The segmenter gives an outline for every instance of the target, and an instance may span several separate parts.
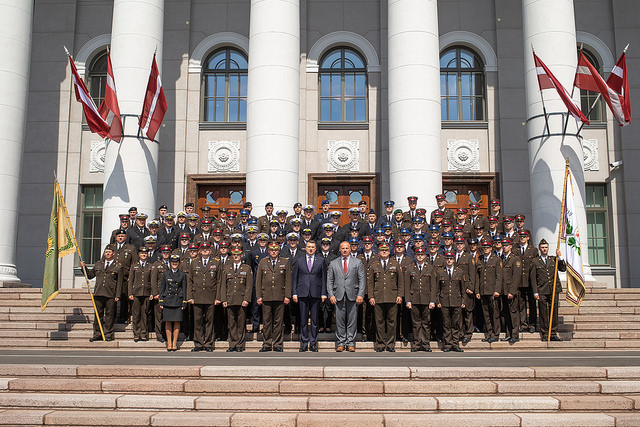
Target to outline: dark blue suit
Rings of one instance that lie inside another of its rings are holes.
[[[292,295],[297,296],[300,310],[300,338],[302,347],[308,345],[313,346],[317,345],[318,327],[318,314],[321,297],[327,295],[326,282],[326,270],[324,257],[314,253],[313,262],[310,271],[308,265],[307,256],[306,254],[297,258],[293,264],[292,285]],[[311,328],[309,331],[309,317],[311,320]]]

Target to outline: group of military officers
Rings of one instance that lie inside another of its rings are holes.
[[[148,331],[155,331],[156,338],[163,343],[161,280],[164,272],[171,268],[170,259],[179,260],[179,269],[186,274],[181,332],[194,341],[193,351],[213,351],[214,341],[229,338],[229,351],[243,351],[246,322],[257,333],[262,323],[263,343],[262,351],[282,351],[284,333],[300,332],[302,318],[306,332],[309,317],[315,332],[331,332],[333,314],[325,283],[321,293],[304,291],[318,300],[318,312],[309,316],[307,303],[298,305],[295,262],[300,257],[321,257],[327,268],[332,260],[345,255],[339,245],[347,241],[351,250],[348,256],[357,258],[364,264],[366,275],[365,302],[358,307],[357,328],[364,340],[375,338],[375,351],[395,351],[396,337],[411,343],[411,351],[431,351],[430,341],[442,341],[443,351],[463,351],[460,345],[470,342],[474,331],[484,333],[484,342],[496,342],[504,330],[503,341],[518,342],[520,332],[539,333],[543,341],[547,339],[554,286],[556,295],[562,290],[556,271],[566,271],[559,249],[553,257],[545,240],[540,241],[537,248],[530,244],[531,233],[525,226],[525,215],[508,216],[501,213],[500,200],[491,200],[489,217],[480,216],[478,203],[470,203],[469,209],[447,209],[445,194],[436,195],[437,208],[429,213],[417,207],[417,196],[408,197],[409,211],[397,210],[393,201],[385,201],[383,214],[379,216],[363,202],[349,210],[349,222],[340,226],[340,211],[332,211],[329,200],[323,200],[318,213],[312,205],[295,204],[291,215],[285,210],[274,211],[273,203],[266,203],[264,216],[254,217],[250,201],[238,212],[220,208],[219,217],[210,217],[210,207],[204,205],[199,216],[192,202],[176,215],[169,213],[166,205],[159,207],[157,218],[147,222],[148,216],[133,207],[120,217],[120,227],[114,231],[101,259],[88,272],[89,278],[97,277],[94,295],[107,340],[113,340],[113,322],[132,323],[135,342],[148,340]],[[557,341],[557,302],[554,308],[551,340]],[[300,351],[317,351],[317,342],[310,342],[301,342]],[[97,323],[91,341],[101,338]]]

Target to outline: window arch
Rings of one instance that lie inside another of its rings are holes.
[[[580,90],[581,108],[582,112],[586,115],[595,101],[598,95],[598,93],[585,90]],[[588,118],[590,122],[596,122],[600,123],[606,121],[606,116],[602,99],[601,97],[595,105]],[[582,52],[598,72],[602,76],[602,68],[596,56],[584,48]]]
[[[104,98],[107,79],[107,51],[105,50],[95,55],[89,66],[86,79],[89,92],[96,106],[99,107]]]
[[[329,51],[322,57],[319,67],[320,102],[320,122],[367,122],[367,78],[366,63],[362,55],[353,49],[345,47],[339,47]]]
[[[480,57],[470,49],[460,46],[454,46],[442,52],[440,57],[441,117],[442,121],[481,121],[486,120],[485,105],[485,86],[484,65]]]
[[[247,83],[248,63],[247,58],[244,53],[237,49],[230,47],[214,50],[205,60],[202,69],[202,112],[201,116],[203,122],[246,122]]]

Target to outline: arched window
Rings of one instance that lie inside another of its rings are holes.
[[[367,82],[366,65],[362,56],[353,49],[341,47],[329,51],[321,59],[319,69],[320,99],[320,122],[367,122]]]
[[[441,121],[481,121],[486,120],[485,105],[485,91],[484,64],[477,54],[465,47],[451,47],[443,52],[440,57],[441,75],[440,79],[441,93]]]
[[[584,90],[580,90],[581,106],[582,111],[586,115],[595,101],[599,93]],[[606,121],[606,116],[603,107],[602,97],[596,104],[588,117],[590,122],[602,122]],[[602,75],[602,71],[601,66],[597,58],[590,52],[584,49],[583,48],[583,53],[598,72]]]
[[[243,52],[233,48],[223,48],[213,52],[203,63],[202,122],[246,122],[247,80],[248,61]]]
[[[89,66],[86,80],[88,85],[89,92],[94,101],[96,107],[99,107],[104,98],[107,78],[107,50],[98,54],[94,57]]]

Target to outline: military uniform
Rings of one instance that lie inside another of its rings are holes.
[[[380,259],[372,263],[368,271],[367,278],[367,289],[368,299],[375,299],[374,314],[376,325],[376,351],[382,351],[386,348],[389,351],[395,351],[396,332],[398,297],[402,298],[404,291],[404,279],[400,265],[395,259],[391,258],[385,261]]]
[[[248,265],[251,267],[253,275],[253,282],[251,302],[252,330],[254,332],[258,332],[259,328],[261,311],[259,306],[257,303],[257,296],[255,284],[258,265],[262,259],[269,256],[265,245],[265,248],[257,248],[251,252],[248,258]]]
[[[252,294],[253,274],[250,267],[245,264],[240,264],[236,271],[234,262],[232,262],[226,265],[221,272],[220,289],[220,298],[223,303],[226,302],[226,307],[228,323],[229,348],[242,351],[244,347],[246,308],[242,306],[243,302],[250,302]]]
[[[411,315],[413,330],[413,349],[428,351],[430,350],[430,318],[431,310],[428,305],[436,302],[436,296],[437,292],[436,287],[436,272],[432,266],[426,262],[420,267],[415,263],[407,268],[404,273],[405,290],[404,293],[406,303],[411,303]]]
[[[271,350],[282,351],[283,335],[284,299],[291,297],[292,287],[291,267],[288,260],[279,257],[274,261],[269,257],[261,259],[256,272],[256,289],[257,299],[262,299],[263,327],[263,350]]]
[[[151,277],[152,265],[147,261],[134,263],[130,270],[128,280],[128,295],[133,297],[132,306],[132,327],[134,335],[134,340],[148,340],[148,328],[147,319],[150,305],[151,287]]]
[[[459,348],[460,337],[461,313],[464,300],[465,289],[469,287],[469,279],[461,267],[452,266],[451,278],[448,273],[447,267],[442,267],[437,269],[437,304],[441,306],[443,318],[443,350],[447,351]]]
[[[87,269],[87,276],[89,279],[96,278],[96,282],[93,293],[97,312],[100,317],[100,321],[103,327],[105,339],[111,341],[114,337],[114,332],[113,327],[116,313],[115,302],[115,298],[119,298],[122,293],[123,281],[122,267],[117,261],[113,260],[106,266],[107,261],[103,258],[94,264],[93,269]],[[100,330],[97,317],[94,321],[94,329],[93,339],[101,339]]]
[[[430,324],[431,330],[431,340],[442,341],[444,332],[443,317],[443,311],[441,308],[437,307],[432,310],[431,315],[431,320]],[[425,262],[431,265],[434,269],[443,268],[445,265],[445,259],[443,255],[438,253],[434,258],[430,253],[427,253],[427,257]]]
[[[113,245],[116,249],[114,258],[122,267],[123,281],[124,285],[121,290],[122,294],[118,297],[120,298],[119,304],[120,308],[119,319],[120,323],[128,323],[131,309],[127,292],[128,290],[126,285],[131,267],[137,260],[137,249],[134,245],[127,243],[120,244],[116,243]]]
[[[539,296],[538,304],[540,313],[540,332],[542,341],[546,341],[548,337],[549,323],[553,293],[554,276],[556,257],[548,255],[545,260],[540,256],[533,258],[530,276],[533,293]],[[551,329],[551,335],[557,339],[558,309],[559,301],[559,295],[562,289],[559,273],[556,277],[555,298],[555,303],[553,309],[553,321]],[[558,272],[566,272],[566,262],[561,259],[558,262]]]
[[[163,273],[169,269],[168,260],[166,261],[161,259],[152,264],[151,271],[151,291],[154,296],[154,300],[152,302],[154,318],[154,328],[157,340],[163,342],[166,338],[164,337],[165,333],[162,322],[162,309],[159,302],[160,286]]]
[[[475,293],[480,296],[485,326],[485,337],[484,341],[492,342],[497,341],[500,333],[500,321],[499,298],[494,296],[494,293],[500,293],[502,290],[502,263],[500,257],[492,253],[487,261],[485,256],[481,255],[476,266],[477,270],[477,279]]]
[[[210,256],[205,265],[205,259],[199,258],[191,263],[188,278],[189,282],[188,284],[187,299],[193,302],[194,320],[194,348],[196,351],[204,349],[210,352],[213,347],[214,314],[215,302],[220,300],[220,294],[218,284],[220,277],[221,266],[219,261]]]
[[[518,290],[520,286],[520,282],[522,277],[522,260],[511,252],[503,258],[503,283],[502,290],[503,314],[505,325],[505,337],[509,337],[512,339],[519,339],[520,320],[518,296]],[[511,299],[507,298],[510,293],[514,297]]]
[[[456,258],[454,265],[463,269],[469,278],[469,287],[464,289],[464,296],[463,300],[466,307],[462,311],[462,321],[461,338],[463,342],[469,342],[472,338],[474,327],[473,317],[476,297],[474,291],[476,280],[476,259],[468,252],[464,252],[460,254],[456,252],[455,256]],[[470,293],[466,291],[471,291]]]
[[[537,317],[536,301],[533,296],[532,286],[530,276],[533,261],[539,254],[538,249],[529,244],[523,252],[522,246],[514,243],[512,251],[515,255],[520,257],[522,262],[522,279],[519,284],[518,299],[520,318],[520,328],[523,329],[529,328],[530,332],[536,327]]]

